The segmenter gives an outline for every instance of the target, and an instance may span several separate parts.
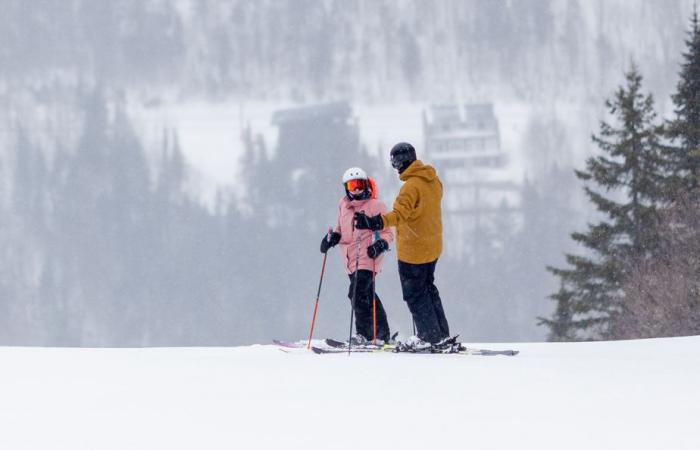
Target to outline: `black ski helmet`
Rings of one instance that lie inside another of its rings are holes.
[[[401,142],[393,146],[390,152],[390,159],[392,167],[402,173],[410,164],[416,160],[416,153],[414,147],[409,143]]]

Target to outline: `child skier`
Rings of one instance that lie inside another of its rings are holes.
[[[354,307],[356,335],[351,339],[354,345],[364,344],[374,339],[373,318],[374,306],[373,301],[374,279],[381,270],[385,250],[389,250],[389,242],[393,241],[393,232],[388,228],[377,232],[355,229],[353,219],[356,212],[362,212],[369,216],[386,213],[386,205],[377,199],[376,183],[360,168],[347,169],[342,178],[345,194],[340,200],[338,205],[337,224],[333,232],[325,236],[321,242],[320,251],[325,254],[332,246],[340,244],[342,260],[350,279],[349,298],[355,300]],[[390,332],[386,314],[380,299],[375,292],[376,306],[376,337],[378,341],[388,342],[390,338]],[[354,297],[354,288],[357,292]]]

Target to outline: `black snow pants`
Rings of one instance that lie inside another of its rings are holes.
[[[435,343],[449,336],[449,328],[437,287],[434,284],[434,276],[437,260],[423,264],[411,264],[399,260],[399,273],[404,300],[407,304],[413,318],[417,331],[418,337],[428,342]]]
[[[354,306],[355,321],[356,333],[364,337],[369,340],[373,340],[373,304],[372,300],[373,286],[373,281],[372,270],[357,270],[357,280],[355,280],[355,273],[349,275],[350,281],[350,287],[348,296],[352,303],[353,295],[353,288],[357,285],[357,293]],[[390,331],[385,311],[379,298],[375,292],[376,304],[377,330],[377,338],[386,341],[390,340]]]

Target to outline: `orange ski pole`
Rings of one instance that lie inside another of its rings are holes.
[[[307,345],[307,349],[311,348],[312,337],[316,319],[318,306],[320,298],[320,294],[324,275],[327,258],[327,252],[325,252],[323,260],[322,267],[318,289],[314,307],[312,319],[308,341]],[[330,236],[332,232],[332,228],[329,228],[328,238],[330,241]]]

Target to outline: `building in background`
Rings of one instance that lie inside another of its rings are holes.
[[[471,261],[482,261],[485,254],[502,245],[504,236],[521,224],[519,175],[510,162],[508,155],[501,145],[499,126],[492,104],[449,104],[432,106],[423,112],[423,122],[425,141],[425,150],[427,158],[437,169],[444,184],[443,217],[445,224],[445,234],[451,244],[446,246],[446,251],[451,257],[466,258]]]
[[[259,171],[257,184],[266,194],[261,201],[267,205],[276,205],[272,213],[272,223],[285,227],[303,220],[311,230],[324,232],[334,221],[338,199],[344,194],[341,180],[342,174],[348,167],[359,166],[371,171],[372,163],[361,145],[357,120],[349,102],[333,102],[275,111],[272,117],[272,123],[278,130],[276,146],[272,156]]]

